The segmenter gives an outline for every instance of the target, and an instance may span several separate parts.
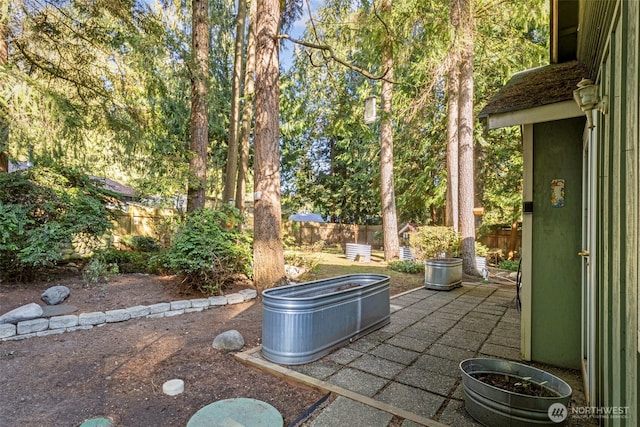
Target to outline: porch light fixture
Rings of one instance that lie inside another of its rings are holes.
[[[368,124],[372,124],[378,119],[377,114],[376,101],[377,103],[377,96],[371,95],[365,99],[364,112],[364,123],[368,125]]]
[[[588,79],[583,79],[577,84],[578,89],[574,90],[573,93],[574,99],[580,108],[586,115],[589,129],[594,127],[592,120],[592,116],[591,112],[595,109],[606,115],[607,111],[607,97],[603,96],[601,100],[598,95],[598,86]]]

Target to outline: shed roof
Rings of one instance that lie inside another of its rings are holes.
[[[585,67],[576,60],[558,64],[552,64],[522,71],[514,74],[504,87],[496,94],[482,110],[479,115],[480,118],[485,118],[491,115],[516,111],[552,104],[573,99],[573,92],[577,87],[577,83],[587,75]]]

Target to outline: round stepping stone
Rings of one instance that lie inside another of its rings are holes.
[[[197,411],[191,418],[187,424],[187,427],[203,427],[208,426],[231,427],[238,427],[242,426],[251,427],[282,427],[284,423],[283,417],[274,407],[264,402],[258,400],[246,398],[234,398],[215,402],[204,407]]]
[[[112,420],[108,418],[101,417],[99,418],[95,418],[86,420],[78,427],[113,427],[114,425],[113,421]]]
[[[173,380],[166,381],[163,385],[163,392],[170,396],[174,396],[184,392],[184,381],[180,379],[171,379]]]

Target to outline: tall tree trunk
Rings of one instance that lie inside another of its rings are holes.
[[[447,81],[447,94],[448,96],[447,105],[447,187],[445,208],[446,210],[445,225],[452,227],[457,233],[459,230],[459,225],[458,221],[459,215],[458,196],[459,188],[459,139],[458,128],[459,106],[459,93],[460,53],[459,43],[460,23],[460,5],[458,0],[453,0],[450,5],[450,20],[454,28],[454,32],[455,36],[451,55]]]
[[[393,168],[394,162],[393,149],[392,104],[394,67],[393,58],[393,36],[388,32],[383,40],[382,53],[382,65],[385,77],[382,82],[381,99],[381,106],[382,114],[380,127],[381,159],[381,191],[383,226],[384,250],[384,258],[388,261],[398,258],[399,246],[396,209],[395,201]],[[388,19],[391,18],[392,0],[383,0],[381,7],[382,15]]]
[[[208,9],[208,0],[192,0],[192,50],[194,59],[191,79],[192,89],[190,124],[190,156],[187,207],[187,211],[191,212],[205,205],[206,183],[206,166],[208,139],[207,88],[208,72],[209,38]]]
[[[238,0],[238,13],[236,23],[236,34],[234,50],[234,67],[232,83],[231,110],[226,168],[223,196],[223,202],[226,203],[234,198],[236,187],[236,177],[238,169],[238,133],[239,127],[240,105],[243,61],[246,6],[246,0]]]
[[[254,143],[255,155],[254,168],[255,172],[254,181],[254,282],[258,290],[285,284],[284,260],[281,225],[279,142],[279,90],[278,25],[280,17],[280,0],[257,0],[256,92],[255,105],[255,128]]]
[[[459,140],[458,136],[459,98],[459,55],[454,55],[451,66],[448,73],[448,88],[447,93],[448,97],[447,106],[448,113],[447,120],[447,182],[446,205],[446,212],[445,225],[452,227],[457,233],[459,230],[458,218],[459,210],[458,200],[459,184]]]
[[[459,224],[462,241],[461,246],[464,273],[475,276],[479,275],[475,262],[475,221],[473,213],[474,201],[474,164],[473,141],[474,120],[473,113],[473,89],[474,79],[473,72],[474,26],[471,0],[460,0],[461,8],[461,44],[462,48],[461,55],[459,103],[459,197]]]
[[[241,132],[240,139],[240,156],[238,164],[238,173],[235,202],[237,207],[240,211],[244,211],[244,203],[246,192],[246,183],[249,159],[249,155],[254,102],[255,80],[255,66],[256,46],[255,33],[256,11],[256,0],[249,0],[250,4],[249,25],[247,43],[247,58],[245,70],[244,97],[244,101]]]
[[[5,66],[8,62],[8,41],[9,33],[8,29],[9,11],[9,0],[0,0],[0,67]],[[7,173],[9,164],[8,149],[9,125],[6,119],[6,112],[3,112],[0,117],[0,173]]]

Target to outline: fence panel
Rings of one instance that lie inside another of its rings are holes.
[[[382,226],[378,225],[367,225],[363,226],[352,224],[322,223],[308,222],[292,222],[288,221],[283,223],[284,236],[293,239],[297,245],[306,245],[310,246],[319,241],[323,241],[328,245],[332,245],[339,244],[343,246],[347,243],[351,243],[368,244],[378,248],[382,246],[382,242],[377,238],[377,233],[382,231]]]

